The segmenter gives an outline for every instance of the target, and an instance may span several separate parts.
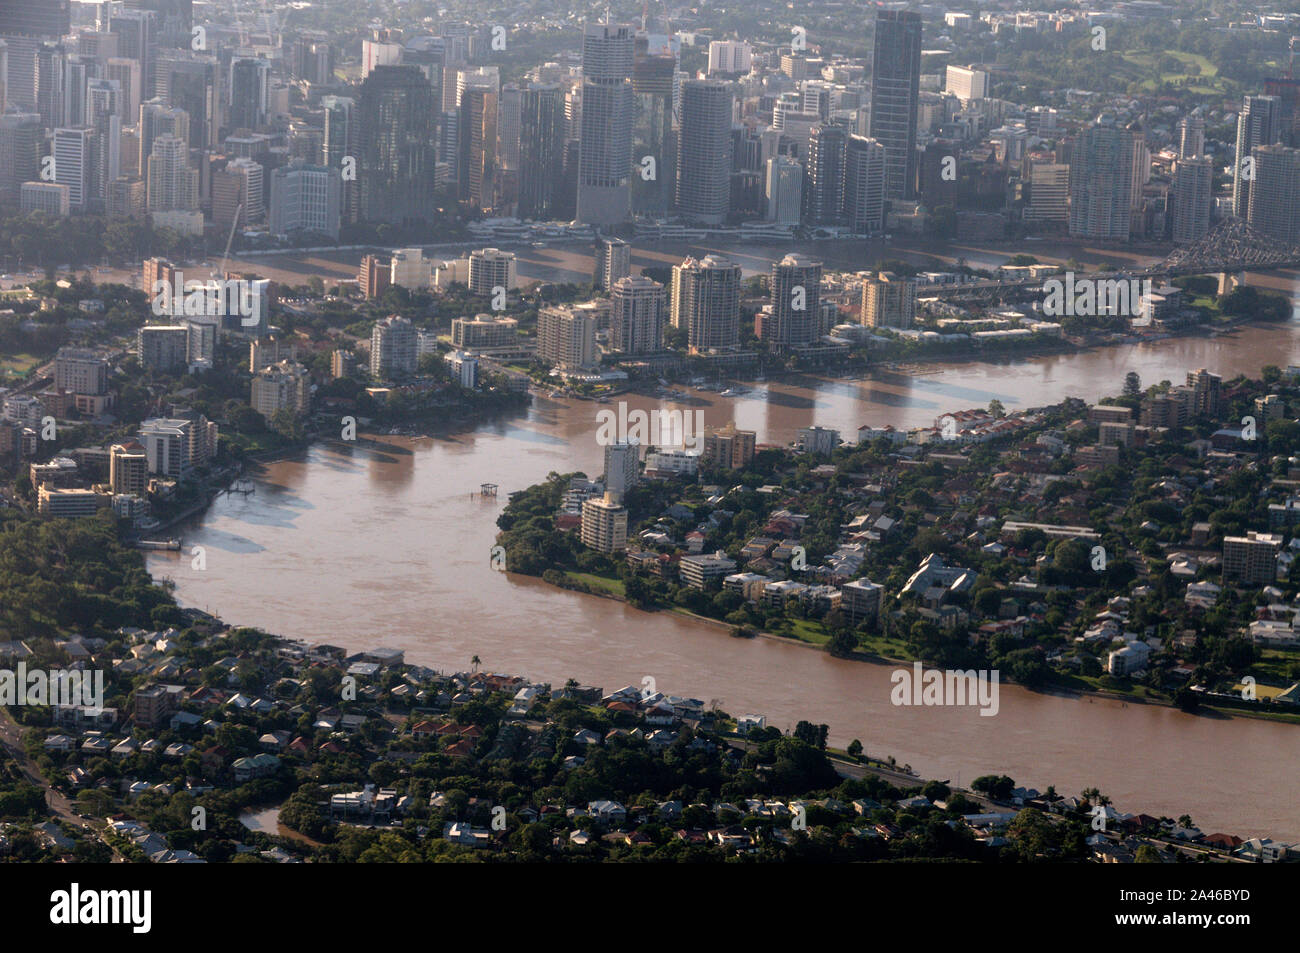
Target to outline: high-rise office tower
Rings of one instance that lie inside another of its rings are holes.
[[[164,50],[159,56],[156,81],[152,95],[159,97],[172,107],[184,110],[190,118],[187,136],[190,148],[201,152],[213,148],[219,139],[218,79],[218,63],[214,56],[198,55],[185,51]]]
[[[34,88],[36,110],[47,128],[65,124],[66,85],[68,73],[66,62],[68,51],[59,42],[41,42],[36,49],[34,61]]]
[[[1208,233],[1210,226],[1210,214],[1213,201],[1213,169],[1211,157],[1200,155],[1180,158],[1176,163],[1172,192],[1173,213],[1172,236],[1175,243],[1185,244],[1197,241]]]
[[[262,57],[238,56],[231,59],[228,77],[228,94],[229,98],[227,132],[231,133],[241,129],[257,131],[266,125],[269,117],[270,62]]]
[[[722,224],[729,211],[732,152],[731,122],[733,98],[729,83],[717,80],[691,80],[682,84],[681,122],[677,167],[676,206],[685,219],[706,224]]]
[[[616,225],[624,221],[630,213],[630,185],[632,154],[633,90],[631,83],[635,37],[631,27],[605,24],[587,24],[584,31],[581,129],[577,189],[577,219],[585,223],[598,226]]]
[[[270,232],[275,235],[291,235],[297,233],[320,233],[337,240],[339,234],[342,184],[340,170],[336,167],[311,165],[298,161],[288,166],[275,169],[271,176],[271,201],[269,217]]]
[[[94,129],[94,162],[92,177],[95,198],[103,202],[107,197],[110,184],[122,174],[121,161],[122,130],[120,85],[116,80],[102,79],[90,79],[87,88],[85,122]]]
[[[361,214],[364,221],[397,223],[428,220],[433,209],[435,122],[431,88],[423,73],[415,66],[379,66],[374,69],[362,84],[360,110],[361,123],[360,152],[357,171],[361,187]]]
[[[149,211],[187,211],[197,209],[199,202],[199,172],[190,167],[188,147],[184,139],[171,135],[161,135],[154,140],[152,151],[146,163],[146,200]]]
[[[6,35],[2,38],[5,44],[6,92],[7,103],[21,109],[37,111],[37,90],[38,52],[44,41],[38,37]]]
[[[117,83],[121,91],[119,102],[119,117],[125,125],[133,124],[137,116],[141,99],[140,71],[138,62],[129,58],[111,57],[104,63],[103,73],[106,78]]]
[[[741,267],[721,256],[710,255],[702,259],[689,258],[673,268],[673,283],[670,302],[673,326],[686,330],[688,346],[694,351],[735,346],[739,341]]]
[[[499,192],[499,174],[497,150],[499,118],[499,94],[493,89],[475,85],[465,88],[462,93],[460,107],[459,158],[457,163],[460,199],[474,209],[487,210],[497,208]]]
[[[0,0],[0,35],[10,35],[52,37],[60,37],[70,33],[70,0]]]
[[[673,208],[676,185],[677,139],[676,106],[681,101],[676,38],[643,32],[636,33],[632,81],[634,96],[633,153],[634,170],[631,181],[631,204],[633,215],[663,217]],[[654,161],[653,177],[644,171],[646,157]]]
[[[225,230],[236,224],[241,228],[261,221],[265,212],[264,197],[264,170],[262,165],[250,158],[238,157],[227,162],[224,168],[212,172],[212,222]]]
[[[1068,164],[1049,161],[1031,161],[1027,177],[1028,193],[1028,203],[1024,210],[1024,220],[1028,223],[1040,223],[1057,227],[1065,226],[1069,220],[1070,168]]]
[[[871,80],[871,98],[868,135],[882,144],[886,151],[886,199],[910,198],[913,189],[921,54],[922,22],[919,14],[905,11],[878,11],[875,18]]]
[[[751,72],[753,53],[750,44],[742,40],[710,41],[708,53],[708,73],[738,76]]]
[[[846,154],[848,131],[839,124],[819,123],[812,128],[809,138],[807,160],[805,166],[804,201],[804,218],[807,223],[817,225],[837,225],[843,221]]]
[[[1190,158],[1204,154],[1205,150],[1205,119],[1199,112],[1194,112],[1181,120],[1178,125],[1179,147],[1179,157],[1184,158]]]
[[[883,145],[870,138],[854,135],[848,138],[845,151],[844,188],[844,221],[853,234],[877,234],[884,230],[884,204],[886,153]]]
[[[458,109],[454,108],[449,111],[445,111],[435,120],[436,130],[435,163],[446,165],[451,184],[451,190],[454,198],[458,193],[458,175],[460,122]]]
[[[658,282],[643,276],[626,276],[615,281],[611,287],[610,345],[614,350],[624,354],[643,354],[657,352],[663,348],[663,335],[667,317],[667,290]]]
[[[93,60],[70,53],[63,53],[60,59],[62,77],[59,86],[60,93],[52,104],[52,112],[57,117],[51,125],[70,126],[88,123],[86,98],[89,81],[94,72],[96,65]]]
[[[770,135],[765,135],[765,131],[752,125],[737,125],[732,128],[733,148],[733,171],[750,171],[761,172],[765,171],[766,152],[772,138]]]
[[[113,9],[110,14],[109,31],[118,35],[118,56],[136,60],[140,63],[142,90],[152,90],[155,82],[155,61],[157,53],[157,38],[158,14],[150,9],[119,8],[110,4]]]
[[[333,82],[335,61],[335,51],[329,34],[323,31],[301,30],[293,43],[289,65],[293,77],[313,85],[327,86]],[[438,70],[439,91],[441,87],[441,66]]]
[[[1108,121],[1100,121],[1081,132],[1075,141],[1071,152],[1069,232],[1071,236],[1105,240],[1127,240],[1130,234],[1131,212],[1134,175],[1134,137],[1129,130]]]
[[[94,61],[102,66],[109,58],[118,58],[118,49],[119,35],[111,32],[101,32],[83,29],[76,32],[76,49],[77,53]]]
[[[105,203],[105,212],[109,219],[139,218],[143,217],[147,210],[145,181],[135,174],[121,176],[109,183]],[[131,154],[125,145],[122,151],[123,158]]]
[[[500,93],[500,67],[492,66],[479,66],[477,67],[462,67],[456,71],[456,107],[462,104],[464,95],[467,90],[473,88],[485,89],[493,93]]]
[[[518,171],[520,158],[522,91],[518,84],[507,84],[502,86],[498,102],[497,149],[499,168],[503,171]]]
[[[1282,102],[1278,96],[1245,96],[1238,118],[1233,184],[1233,214],[1240,218],[1246,218],[1249,210],[1250,192],[1253,176],[1248,173],[1248,165],[1255,147],[1279,142],[1281,137]]]
[[[156,19],[156,40],[162,46],[190,50],[193,38],[192,29],[193,25],[192,0],[127,0],[126,6],[152,11]]]
[[[413,38],[407,42],[401,56],[402,65],[413,65],[419,67],[429,83],[436,110],[441,113],[445,75],[448,64],[448,53],[446,40],[442,37],[430,35],[421,35]]]
[[[803,167],[798,161],[786,156],[777,155],[768,159],[766,165],[765,183],[766,219],[782,225],[799,225],[802,213]]]
[[[0,36],[5,44],[5,71],[4,76],[6,105],[13,104],[25,110],[38,111],[38,54],[44,41],[57,40],[70,32],[70,0],[0,0]],[[42,112],[43,123],[48,126],[59,124]]]
[[[760,338],[771,347],[781,350],[810,343],[817,339],[820,310],[820,288],[823,270],[822,262],[797,254],[791,254],[772,264],[770,279],[770,305],[762,316]]]
[[[831,110],[833,88],[831,84],[821,80],[805,80],[802,85],[801,96],[803,112],[817,115],[819,121],[824,121],[829,117]]]
[[[972,101],[984,99],[987,92],[988,72],[971,66],[948,65],[946,71],[946,91],[955,97],[965,106]]]
[[[626,241],[617,238],[604,237],[597,239],[594,258],[593,283],[594,288],[610,290],[618,279],[630,275],[630,247]]]
[[[564,101],[562,91],[557,84],[530,84],[521,96],[518,216],[522,219],[545,221],[560,218],[558,201],[563,171],[565,134]]]
[[[1249,207],[1246,219],[1249,225],[1281,243],[1294,245],[1300,242],[1300,150],[1276,144],[1255,146],[1252,152],[1255,164],[1254,178],[1250,185]]]
[[[73,212],[86,210],[94,198],[94,129],[87,126],[54,129],[52,152],[54,159],[54,183],[68,186],[70,207]]]
[[[138,127],[139,143],[139,168],[142,174],[147,174],[147,161],[153,150],[154,141],[161,135],[173,136],[189,144],[190,120],[188,114],[183,110],[166,106],[159,100],[152,100],[141,104],[139,111]]]
[[[0,36],[5,39],[7,56],[6,83],[8,101],[26,109],[34,109],[37,105],[37,52],[43,40],[55,40],[70,33],[70,0],[1,0],[0,5]]]
[[[321,97],[320,103],[323,111],[323,129],[321,163],[342,176],[346,157],[352,157],[354,166],[358,153],[359,121],[354,100],[347,97],[328,95]],[[355,224],[360,218],[360,192],[357,170],[350,165],[348,178],[341,180],[340,215],[342,223]]]
[[[9,103],[7,78],[8,76],[8,43],[4,40],[0,38],[0,114],[6,111]]]
[[[1280,143],[1294,147],[1300,146],[1300,78],[1293,76],[1265,78],[1264,95],[1275,96],[1280,100]]]
[[[1151,167],[1151,155],[1150,148],[1146,141],[1145,131],[1135,124],[1128,129],[1133,141],[1132,162],[1132,178],[1130,198],[1131,208],[1135,210],[1141,208],[1144,186],[1150,181]]]
[[[39,180],[41,159],[44,142],[44,128],[39,115],[33,112],[15,112],[0,113],[0,201],[8,205],[17,204],[21,183]]]

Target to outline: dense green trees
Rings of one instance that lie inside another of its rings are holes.
[[[107,637],[123,625],[152,627],[154,610],[175,605],[168,592],[154,585],[139,553],[120,544],[110,514],[70,521],[24,518],[6,510],[0,522],[0,626],[17,638],[52,636],[75,631]]]

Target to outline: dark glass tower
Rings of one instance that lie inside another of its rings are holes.
[[[430,83],[422,71],[416,66],[377,66],[362,84],[360,102],[360,155],[358,159],[358,180],[361,184],[361,215],[365,221],[396,223],[427,221],[432,214],[435,178],[435,110]]]
[[[558,85],[534,84],[522,92],[518,213],[520,219],[551,220],[559,217],[563,175],[566,131],[564,95]]]
[[[871,81],[869,136],[880,142],[886,149],[886,198],[910,198],[913,191],[921,52],[922,22],[919,14],[900,11],[879,11],[876,16]]]

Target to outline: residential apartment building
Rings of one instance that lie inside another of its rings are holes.
[[[720,256],[710,255],[703,259],[687,258],[682,264],[674,266],[671,299],[672,326],[686,330],[688,347],[695,352],[718,348],[734,347],[739,341],[741,266]]]
[[[514,253],[501,251],[495,248],[485,248],[471,252],[469,256],[468,275],[468,285],[471,292],[478,295],[491,296],[496,293],[495,289],[503,288],[507,291],[517,288],[516,257]]]
[[[189,343],[189,327],[182,324],[175,325],[145,325],[137,330],[137,352],[142,368],[166,373],[175,373],[188,367]]]
[[[662,349],[664,332],[668,314],[666,289],[658,282],[643,276],[618,278],[611,285],[610,347],[615,351],[630,355],[654,353]]]
[[[739,469],[749,465],[754,459],[756,444],[756,435],[754,431],[738,430],[733,421],[722,428],[706,431],[701,461],[703,465],[733,469]]]
[[[595,338],[597,320],[595,314],[586,310],[568,307],[547,307],[539,311],[537,323],[537,356],[544,362],[565,370],[577,370],[595,367],[598,362]]]
[[[149,474],[183,479],[194,467],[205,465],[216,454],[218,429],[216,424],[199,415],[193,419],[183,418],[151,418],[142,422],[138,440],[145,448]]]
[[[417,341],[416,330],[409,320],[397,315],[391,315],[375,323],[371,333],[370,375],[378,381],[413,375],[417,368]]]
[[[137,440],[128,440],[121,443],[114,444],[110,447],[109,460],[110,469],[109,482],[113,494],[131,494],[143,497],[147,489],[149,466],[145,447]]]
[[[108,377],[108,363],[104,355],[94,349],[67,347],[62,347],[57,353],[55,359],[55,387],[76,394],[100,396],[107,393]]]
[[[1283,539],[1281,535],[1250,531],[1245,536],[1225,537],[1223,542],[1222,577],[1224,584],[1233,584],[1243,586],[1261,586],[1271,584],[1276,578],[1277,555]]]
[[[580,535],[582,543],[589,548],[602,553],[613,554],[625,551],[627,534],[627,511],[612,493],[607,493],[601,498],[592,498],[583,502]]]
[[[278,411],[285,410],[296,416],[304,415],[310,407],[310,378],[305,366],[285,360],[262,368],[255,374],[251,383],[250,405],[269,422]]]
[[[517,347],[519,345],[518,322],[514,317],[496,316],[487,313],[477,315],[473,318],[458,318],[452,320],[452,343],[458,349],[479,351]]]
[[[874,620],[878,616],[883,597],[883,587],[866,579],[857,579],[846,583],[840,589],[841,595],[840,608],[852,625],[856,625]]]
[[[735,572],[737,565],[725,552],[719,551],[712,554],[704,554],[683,556],[679,563],[679,577],[684,585],[697,590],[705,590],[711,588],[714,582],[718,581]]]
[[[917,284],[915,278],[901,277],[891,272],[878,272],[863,281],[859,323],[866,326],[905,329],[911,328],[915,317],[916,290]]]

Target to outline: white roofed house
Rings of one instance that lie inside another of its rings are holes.
[[[744,714],[737,717],[737,733],[741,735],[747,734],[753,730],[762,729],[766,727],[766,720],[765,716],[753,714]]]
[[[1108,673],[1114,676],[1122,676],[1131,675],[1146,668],[1152,649],[1147,643],[1138,640],[1128,641],[1125,647],[1109,653],[1108,660]]]
[[[626,808],[618,802],[610,800],[604,799],[590,802],[586,810],[590,816],[605,825],[614,826],[624,823],[627,817]]]
[[[1218,601],[1222,591],[1221,587],[1209,580],[1188,583],[1184,598],[1185,604],[1189,607],[1203,609],[1212,608]]]

